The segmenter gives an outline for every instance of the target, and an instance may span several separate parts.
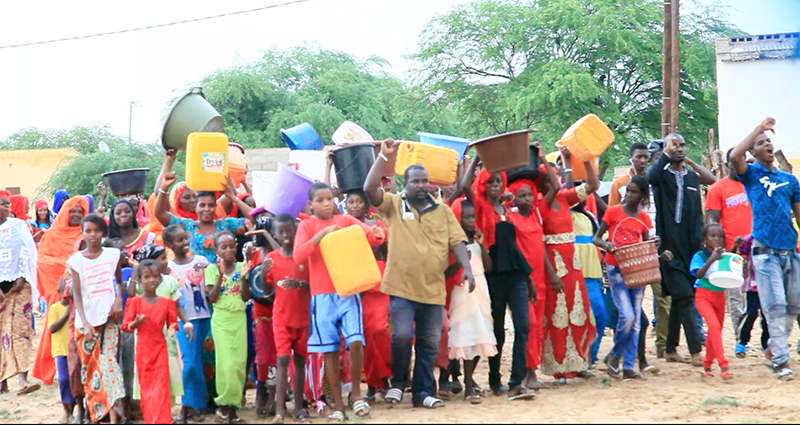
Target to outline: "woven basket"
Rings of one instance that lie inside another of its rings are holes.
[[[622,247],[614,251],[613,255],[618,263],[627,288],[636,288],[661,281],[660,265],[657,245],[655,240],[651,240]]]

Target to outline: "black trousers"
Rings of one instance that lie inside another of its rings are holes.
[[[752,292],[748,291],[746,294],[746,313],[739,332],[739,344],[746,345],[750,342],[752,330],[757,319],[761,318],[761,340],[760,340],[762,349],[768,348],[769,332],[766,320],[761,311],[759,296],[757,292]]]
[[[690,354],[699,354],[702,350],[701,338],[698,332],[697,325],[695,318],[695,313],[694,296],[677,297],[673,295],[671,298],[671,303],[670,314],[668,322],[668,331],[666,343],[666,353],[675,353],[680,340],[680,336],[681,326],[683,328]]]

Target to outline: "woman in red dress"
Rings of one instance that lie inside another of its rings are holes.
[[[543,373],[554,376],[560,383],[566,383],[567,379],[582,377],[588,378],[592,376],[588,370],[591,345],[596,338],[597,332],[581,268],[580,260],[576,255],[574,247],[575,236],[573,230],[570,208],[584,200],[599,188],[599,181],[591,164],[587,162],[585,166],[587,171],[587,183],[571,189],[560,189],[554,185],[551,178],[540,178],[539,189],[545,196],[537,202],[543,220],[544,240],[548,258],[555,271],[555,275],[547,276],[547,293],[545,297],[544,342],[541,369]],[[546,163],[547,174],[552,174],[552,168]]]

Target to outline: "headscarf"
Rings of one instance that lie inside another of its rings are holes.
[[[159,245],[155,244],[149,244],[136,251],[134,255],[135,260],[139,262],[150,259],[151,260],[155,260],[166,252],[165,248]]]
[[[52,221],[52,215],[50,212],[49,206],[47,202],[43,200],[37,200],[34,205],[34,216],[29,220],[38,225],[38,210],[44,208],[48,210],[47,220],[48,226]]]
[[[15,214],[16,218],[27,221],[31,219],[28,215],[29,205],[29,201],[27,197],[23,195],[13,195],[8,197],[11,204],[10,208]]]
[[[109,238],[120,238],[121,236],[118,223],[116,221],[115,215],[115,211],[116,207],[122,204],[126,204],[131,210],[133,213],[133,208],[131,203],[128,200],[120,198],[115,201],[112,205],[110,210],[109,219]],[[136,217],[134,216],[131,224],[132,228],[137,229],[139,228],[138,222]]]
[[[81,237],[81,226],[69,226],[69,211],[76,206],[81,206],[85,214],[88,212],[88,202],[81,196],[66,200],[61,208],[67,213],[58,215],[47,232],[42,237],[38,250],[39,261],[37,275],[39,293],[46,297],[58,292],[58,282],[64,272],[67,259],[74,253],[74,245]]]
[[[67,191],[63,189],[60,189],[55,192],[54,201],[52,210],[52,214],[58,214],[62,207],[64,203],[70,196]]]
[[[11,196],[10,192],[6,190],[0,190],[0,198],[9,197]]]
[[[493,174],[488,173],[485,169],[481,169],[472,184],[473,199],[473,203],[476,213],[476,227],[480,229],[484,236],[485,245],[488,248],[494,245],[495,241],[495,230],[496,224],[494,208],[486,195],[486,186]],[[505,172],[500,172],[502,180],[502,190],[505,190],[507,186],[507,178]]]
[[[88,194],[83,196],[87,201],[89,205],[89,213],[94,213],[95,211],[95,200],[93,196],[94,195]]]
[[[170,212],[178,218],[197,220],[198,218],[196,211],[190,211],[182,208],[180,204],[180,200],[187,187],[186,182],[180,182],[174,186],[170,192],[170,198],[171,208]]]
[[[164,227],[158,219],[155,219],[150,221],[147,225],[143,226],[143,230],[152,233],[156,235],[154,242],[159,245],[164,246],[162,234],[163,234]],[[155,217],[154,211],[156,195],[152,193],[147,202],[147,207],[148,213],[150,217]]]
[[[532,181],[528,179],[520,179],[515,181],[508,186],[507,190],[516,196],[519,190],[525,187],[532,189],[533,195],[534,203],[538,201],[539,193],[536,184]]]

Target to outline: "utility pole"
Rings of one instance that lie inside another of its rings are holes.
[[[672,132],[678,131],[679,115],[680,75],[680,66],[679,59],[680,55],[679,10],[679,0],[664,0],[664,25],[663,48],[662,81],[662,109],[661,132],[663,137]]]
[[[137,102],[138,101],[130,101],[129,114],[129,135],[128,140],[129,144],[132,143],[132,113],[134,106]]]

